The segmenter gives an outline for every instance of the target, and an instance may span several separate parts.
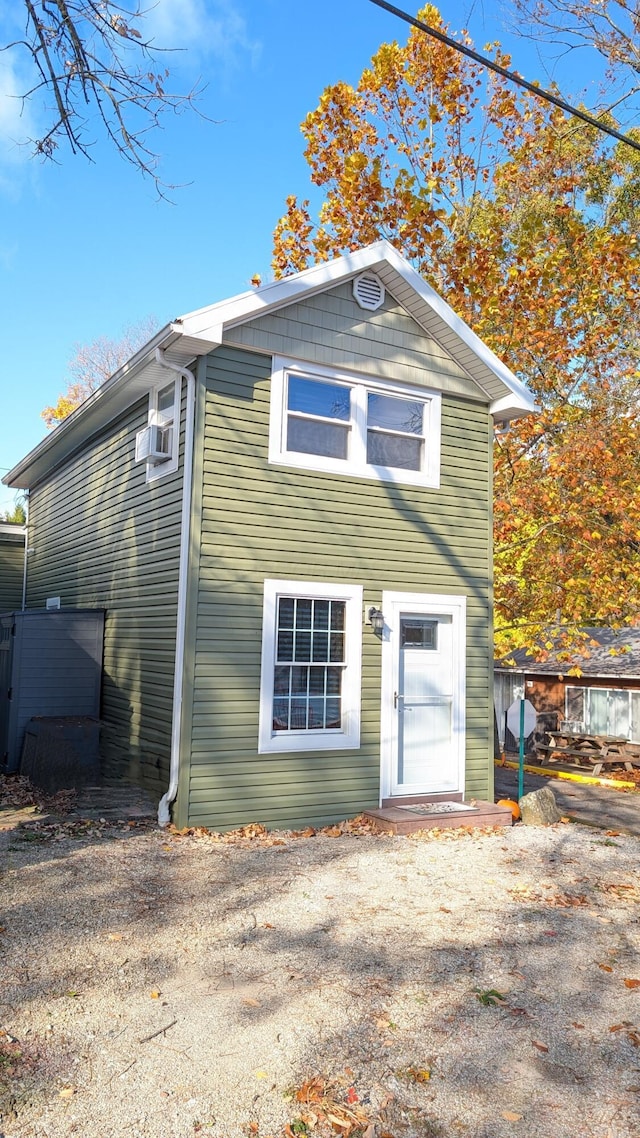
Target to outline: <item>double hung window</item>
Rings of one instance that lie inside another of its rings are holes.
[[[259,751],[277,751],[353,747],[359,746],[360,662],[362,589],[358,586],[279,581],[265,581]]]
[[[178,466],[178,460],[181,382],[179,377],[164,386],[153,390],[149,396],[148,429],[146,435],[150,433],[151,456],[147,462],[147,481],[152,481],[175,471]]]
[[[322,368],[306,369],[280,361],[273,374],[270,441],[270,461],[328,472],[433,486],[439,485],[440,445],[440,397],[438,393],[352,376]]]

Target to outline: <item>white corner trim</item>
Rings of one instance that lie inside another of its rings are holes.
[[[271,383],[269,438],[269,464],[298,468],[350,478],[358,477],[399,484],[439,489],[441,470],[441,393],[432,389],[399,384],[353,371],[332,368],[274,356]],[[354,393],[354,409],[351,421],[350,457],[345,460],[287,450],[287,379],[290,374],[310,379],[327,380],[336,384],[350,387]],[[425,404],[425,421],[424,428],[425,464],[423,469],[414,471],[397,467],[384,467],[370,464],[366,462],[367,403],[366,396],[370,392],[412,399]]]
[[[363,589],[361,585],[265,579],[264,587],[258,753],[275,753],[326,750],[356,749],[360,747],[362,629]],[[346,647],[346,662],[343,675],[342,708],[342,730],[314,730],[273,732],[274,671],[276,664],[276,626],[278,599],[282,596],[305,598],[345,600],[346,604],[345,639]]]

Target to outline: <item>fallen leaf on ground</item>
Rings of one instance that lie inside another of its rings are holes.
[[[602,970],[608,973],[612,973],[613,971],[612,967],[608,965],[603,963],[597,962],[597,966]]]
[[[484,1006],[492,1007],[505,1005],[507,1002],[504,996],[498,991],[494,989],[482,990],[478,988],[474,988],[473,990],[479,1002]]]
[[[632,979],[626,978],[628,979],[624,979],[624,985],[629,989],[633,989],[640,988],[640,979]]]
[[[60,1098],[69,1098],[73,1096],[76,1092],[76,1087],[65,1087],[60,1090],[59,1095]]]
[[[155,999],[159,999],[161,994],[160,990],[154,989],[150,992],[150,998]]]
[[[572,1022],[572,1026],[576,1029],[582,1029],[584,1028],[584,1024],[576,1022]]]
[[[510,1121],[520,1121],[524,1117],[520,1114],[512,1111],[507,1110],[502,1112],[502,1116],[505,1120]]]
[[[243,998],[242,1003],[244,1006],[253,1007],[261,1007],[261,1002],[253,998]]]
[[[532,1044],[535,1048],[541,1052],[546,1053],[549,1051],[548,1046],[538,1041],[532,1040]]]
[[[418,1083],[427,1083],[431,1078],[431,1071],[426,1068],[418,1068],[411,1066],[406,1069],[406,1076]]]

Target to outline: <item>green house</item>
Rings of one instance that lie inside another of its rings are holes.
[[[0,523],[0,614],[21,607],[22,601],[25,551],[25,530],[24,526],[11,523]]]
[[[104,778],[139,783],[157,797],[160,820],[226,829],[257,820],[274,828],[327,823],[385,803],[492,797],[491,475],[493,425],[535,410],[531,394],[389,244],[380,243],[174,320],[8,474],[6,483],[29,491],[27,607],[43,607],[52,596],[65,606],[106,609],[101,748]]]

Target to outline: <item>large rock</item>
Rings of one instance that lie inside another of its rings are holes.
[[[557,823],[561,816],[552,790],[548,787],[544,787],[536,791],[524,795],[519,801],[523,824],[528,825],[547,825]]]

